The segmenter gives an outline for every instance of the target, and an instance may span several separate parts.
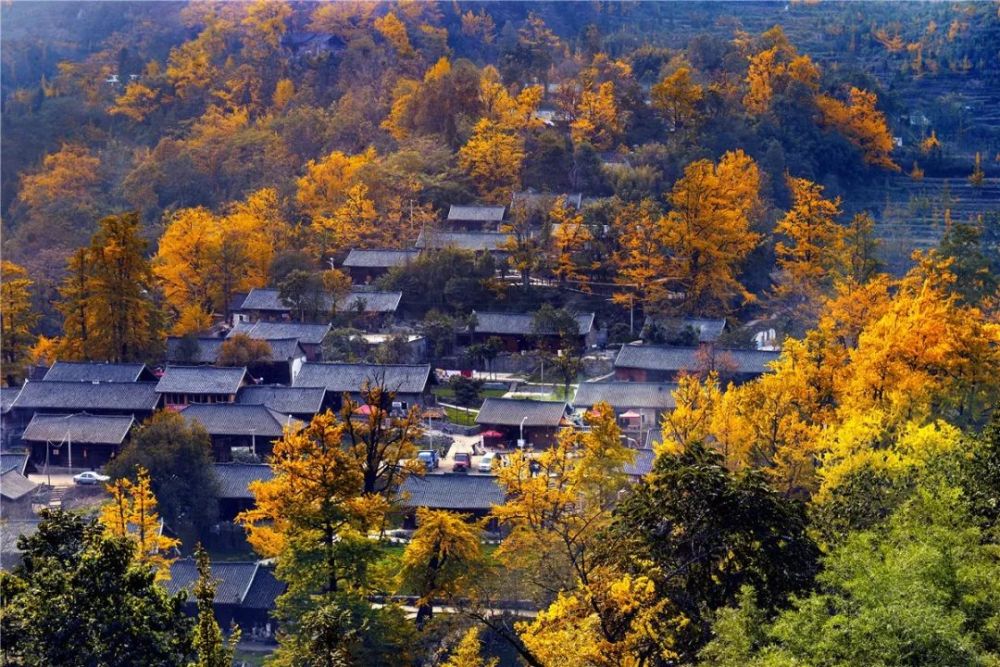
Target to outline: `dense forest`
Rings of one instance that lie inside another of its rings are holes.
[[[376,288],[402,292],[397,330],[427,337],[433,361],[446,357],[460,334],[473,338],[478,309],[542,315],[556,331],[573,312],[593,311],[610,347],[632,341],[691,346],[690,332],[657,328],[680,318],[724,318],[726,349],[753,350],[755,335],[774,330],[775,361],[751,382],[729,383],[724,367],[679,377],[648,474],[631,481],[624,472],[637,458],[609,405],[598,405],[541,452],[514,451],[495,475],[506,501],[476,522],[447,511],[421,509],[405,547],[380,540],[399,512],[396,490],[413,468],[423,426],[419,411],[389,416],[391,388],[364,386],[361,398],[278,439],[269,461],[274,478],[251,485],[255,505],[236,517],[256,557],[276,563],[280,635],[269,665],[787,666],[1000,664],[1000,179],[1000,4],[824,2],[259,2],[9,2],[2,5],[3,384],[18,387],[30,367],[60,360],[163,363],[167,337],[197,338],[228,324],[235,295],[275,287],[296,320],[355,326],[361,315],[328,307],[353,288],[342,262],[352,249],[412,249],[443,233],[451,205],[505,205],[500,252],[429,251],[377,279]],[[150,418],[112,468],[111,500],[96,519],[46,509],[39,533],[22,541],[23,565],[2,576],[4,664],[232,664],[235,645],[213,620],[208,555],[198,550],[197,621],[161,585],[178,542],[157,532],[156,511],[204,535],[205,487],[179,492],[172,464],[181,459],[209,467],[208,435],[165,410]],[[580,349],[540,350],[569,386],[584,374]],[[346,336],[325,342],[326,361],[339,360]],[[407,616],[391,596],[404,595],[416,612]]]

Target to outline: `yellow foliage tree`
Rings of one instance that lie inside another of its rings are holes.
[[[122,94],[116,98],[115,103],[107,110],[113,115],[123,115],[137,123],[141,123],[150,115],[160,108],[160,91],[147,85],[141,81],[132,81],[126,87]]]
[[[831,200],[822,198],[823,187],[804,179],[788,176],[787,181],[793,200],[793,205],[776,225],[775,232],[781,239],[775,245],[776,264],[780,274],[772,296],[804,324],[815,323],[823,296],[831,292],[836,277],[843,269],[845,232],[836,220],[841,211],[839,198]]]
[[[716,166],[706,159],[689,164],[683,176],[674,186],[669,196],[671,208],[663,224],[663,241],[671,260],[669,277],[672,285],[681,295],[679,306],[683,311],[704,314],[725,314],[736,300],[749,302],[754,298],[737,279],[743,263],[762,237],[751,228],[760,210],[760,174],[755,162],[740,150],[726,153]]]
[[[612,224],[618,244],[613,259],[616,270],[614,281],[617,288],[613,296],[617,304],[633,306],[633,299],[638,299],[648,312],[663,309],[668,293],[665,284],[668,275],[668,264],[664,248],[663,230],[658,212],[652,202],[647,200],[637,204],[629,204],[616,217]]]
[[[380,34],[391,44],[393,48],[400,57],[407,58],[412,57],[415,53],[409,39],[405,24],[398,18],[394,12],[389,13],[374,20],[374,29]]]
[[[554,277],[561,282],[573,282],[578,289],[589,292],[589,272],[599,268],[599,262],[587,262],[582,254],[593,238],[589,229],[584,223],[582,214],[567,205],[564,197],[560,197],[553,205],[549,212],[549,218],[552,224],[551,245],[551,270]]]
[[[499,667],[499,658],[493,658],[486,660],[481,657],[480,627],[472,627],[466,632],[447,661],[443,663],[441,667]]]
[[[419,628],[433,616],[432,600],[437,597],[448,598],[460,593],[467,593],[470,585],[481,572],[484,565],[480,539],[481,527],[467,516],[448,511],[418,508],[416,514],[417,528],[403,554],[399,578],[402,585],[408,590],[416,591],[419,596],[416,623]]]
[[[864,161],[868,164],[898,172],[900,167],[892,160],[893,138],[883,113],[876,109],[877,98],[875,93],[851,87],[849,93],[849,103],[846,104],[833,97],[821,95],[816,98],[816,104],[820,111],[822,124],[834,128],[862,151]]]
[[[123,478],[105,486],[113,498],[101,509],[100,522],[108,534],[118,537],[126,537],[134,540],[137,560],[155,569],[157,580],[165,580],[170,578],[170,565],[174,559],[168,554],[181,543],[177,540],[163,535],[163,527],[156,510],[157,502],[152,490],[148,471],[138,466],[136,482]]]
[[[360,181],[360,170],[374,161],[376,157],[374,148],[356,155],[349,155],[336,151],[319,161],[310,160],[306,167],[306,172],[297,182],[296,201],[305,213],[313,218],[321,216],[332,216],[346,198],[350,189]]]
[[[525,155],[524,140],[515,133],[507,131],[499,124],[484,117],[478,121],[469,140],[459,151],[458,156],[460,165],[469,175],[484,201],[498,203],[509,201],[513,193],[520,188],[520,178]]]
[[[594,90],[586,90],[582,92],[575,113],[575,117],[570,126],[573,143],[589,143],[599,150],[609,150],[615,145],[624,130],[624,126],[615,96],[614,82],[608,81],[601,84]]]
[[[651,90],[652,106],[663,114],[671,130],[676,130],[690,125],[696,120],[698,107],[704,96],[704,91],[702,86],[694,82],[690,67],[682,66],[653,86]]]
[[[2,363],[4,371],[4,381],[9,386],[15,386],[23,375],[22,370],[28,360],[28,353],[35,340],[34,327],[39,319],[31,304],[31,289],[33,282],[24,268],[12,262],[4,260],[0,264],[0,341],[2,341]]]

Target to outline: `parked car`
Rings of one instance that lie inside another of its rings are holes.
[[[498,458],[496,452],[488,452],[482,456],[478,463],[478,471],[481,473],[487,473],[492,472],[494,461]]]
[[[418,452],[417,459],[423,463],[428,471],[434,470],[438,468],[440,462],[438,452],[435,450],[422,450]]]
[[[80,485],[94,485],[107,482],[111,479],[109,476],[100,474],[93,471],[87,471],[73,476],[74,483]]]
[[[454,461],[453,472],[469,472],[471,468],[471,454],[467,453],[456,453],[454,457]]]

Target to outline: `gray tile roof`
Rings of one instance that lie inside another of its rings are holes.
[[[579,210],[582,206],[583,193],[568,194],[564,193],[560,194],[554,193],[539,193],[526,191],[515,193],[513,197],[514,203],[523,203],[532,206],[542,206],[547,208],[551,208],[559,197],[564,197],[568,205]]]
[[[477,323],[475,329],[476,333],[503,335],[534,335],[534,314],[488,312],[476,312]],[[588,335],[592,329],[595,316],[593,312],[574,315],[580,335]],[[551,334],[556,333],[542,331],[541,334]]]
[[[635,458],[631,463],[627,463],[623,469],[624,473],[631,477],[641,477],[651,472],[655,459],[655,452],[650,448],[635,450]]]
[[[297,339],[301,344],[314,345],[320,345],[331,328],[329,324],[313,324],[290,322],[268,322],[260,321],[255,323],[241,322],[237,323],[229,333],[228,337],[241,333],[251,338],[261,340]]]
[[[71,414],[48,414],[36,413],[24,431],[23,439],[32,442],[60,441],[67,439],[74,443],[121,445],[136,422],[132,416],[108,415],[95,415],[83,413]]]
[[[780,352],[757,350],[715,350],[714,356],[707,350],[699,354],[701,348],[689,347],[671,347],[640,345],[623,345],[614,363],[615,368],[633,368],[674,372],[699,370],[714,358],[714,365],[718,368],[732,368],[737,373],[750,375],[767,373],[769,364],[778,358]]]
[[[28,461],[30,455],[26,452],[4,452],[0,454],[0,474],[12,470],[16,470],[24,475],[26,468]]]
[[[287,424],[294,428],[301,425],[301,422],[260,405],[247,405],[223,403],[215,404],[190,404],[179,412],[186,420],[199,422],[210,435],[260,436],[270,438],[280,438],[283,434],[283,428]]]
[[[57,361],[46,373],[43,380],[48,381],[110,382],[137,382],[144,371],[148,372],[144,363],[113,363],[73,362]]]
[[[484,232],[431,232],[427,233],[421,232],[415,244],[416,248],[423,248],[440,249],[448,247],[471,251],[499,251],[510,236],[504,233]]]
[[[667,383],[623,382],[584,382],[579,385],[572,403],[576,408],[589,408],[601,402],[609,403],[615,409],[644,408],[662,410],[673,409],[676,405],[672,392],[677,388],[677,384]]]
[[[218,483],[218,497],[225,499],[253,500],[253,496],[249,489],[249,484],[254,481],[264,481],[272,479],[274,475],[270,466],[266,464],[216,463],[212,466]]]
[[[242,367],[229,367],[225,368],[206,366],[175,366],[169,365],[165,370],[155,390],[160,393],[201,394],[235,394],[243,382],[246,375],[246,369]]]
[[[662,430],[659,428],[651,428],[647,433],[646,440],[643,448],[652,450],[653,449],[662,442]]]
[[[17,397],[21,390],[20,386],[16,387],[0,387],[0,413],[6,414],[10,409],[12,404]]]
[[[225,338],[219,337],[201,337],[196,339],[197,345],[197,351],[193,359],[182,359],[180,353],[181,337],[167,337],[167,348],[166,361],[169,363],[181,363],[214,364],[218,357],[221,345]]]
[[[355,289],[338,301],[337,306],[337,312],[346,312],[358,310],[359,303],[362,311],[368,313],[377,313],[394,312],[398,309],[402,296],[402,291],[374,291]]]
[[[244,597],[242,606],[246,609],[271,610],[275,608],[275,599],[284,593],[286,585],[275,577],[273,568],[263,565],[258,567],[250,587]]]
[[[241,388],[237,396],[236,403],[250,405],[263,405],[277,412],[287,414],[292,413],[299,414],[320,412],[325,394],[325,389],[320,387],[291,387],[276,385],[252,385]]]
[[[363,312],[394,312],[398,307],[403,292],[393,291],[378,291],[355,288],[339,299],[336,304],[336,310],[340,312],[355,309],[359,301],[364,305]],[[277,312],[288,312],[292,309],[280,298],[279,291],[275,289],[258,288],[251,290],[243,302],[239,310]],[[259,323],[292,326],[298,324],[291,322]],[[324,308],[332,310],[332,299],[325,299]],[[247,323],[238,323],[237,329],[246,328]],[[308,335],[314,336],[316,333],[304,328]],[[302,326],[324,326],[322,325],[298,325]]]
[[[34,492],[39,486],[37,483],[33,482],[16,470],[10,470],[0,474],[0,498],[9,501],[16,501]]]
[[[508,426],[520,426],[523,418],[528,417],[524,422],[524,426],[554,427],[559,426],[567,411],[568,406],[565,402],[555,401],[538,401],[526,399],[515,399],[490,397],[485,399],[476,419],[476,424]]]
[[[463,511],[486,511],[497,505],[504,504],[504,493],[494,476],[488,475],[458,474],[429,474],[422,477],[411,475],[401,485],[398,496],[404,506],[413,508],[422,507]]]
[[[282,362],[307,356],[305,352],[302,348],[299,339],[295,338],[284,338],[282,339],[270,339],[266,341],[269,345],[271,352],[268,360],[272,362]]]
[[[375,250],[351,249],[348,255],[342,263],[342,267],[355,268],[391,268],[405,265],[418,257],[420,251],[411,249],[403,250]]]
[[[502,222],[506,208],[503,206],[451,205],[449,211],[447,218],[449,222]]]
[[[98,383],[43,381],[28,381],[11,406],[15,409],[61,411],[79,411],[108,410],[122,413],[148,411],[154,411],[159,401],[159,395],[156,390],[157,383],[148,382],[132,383],[114,383],[106,382]]]
[[[683,318],[667,318],[648,316],[645,321],[646,326],[653,323],[660,327],[679,331],[688,326],[698,333],[699,342],[706,343],[715,342],[727,327],[725,318],[712,319],[687,317]]]
[[[305,363],[293,380],[293,385],[300,387],[323,387],[328,391],[340,393],[346,392],[353,393],[360,391],[366,380],[372,384],[382,381],[390,391],[407,394],[417,394],[425,392],[431,369],[429,364],[417,365],[389,365],[338,363]]]
[[[236,562],[216,561],[211,564],[210,571],[217,584],[215,605],[240,605],[250,588],[259,565],[255,562]],[[182,590],[188,591],[190,601],[194,586],[198,579],[197,565],[193,559],[178,559],[170,565],[170,578],[162,583],[172,596]]]

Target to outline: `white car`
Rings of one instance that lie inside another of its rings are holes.
[[[488,473],[492,472],[493,464],[498,455],[494,452],[488,452],[480,458],[478,465],[478,472],[483,473]]]
[[[100,474],[93,471],[87,471],[73,476],[74,483],[80,485],[94,485],[107,482],[111,479],[109,476]]]

